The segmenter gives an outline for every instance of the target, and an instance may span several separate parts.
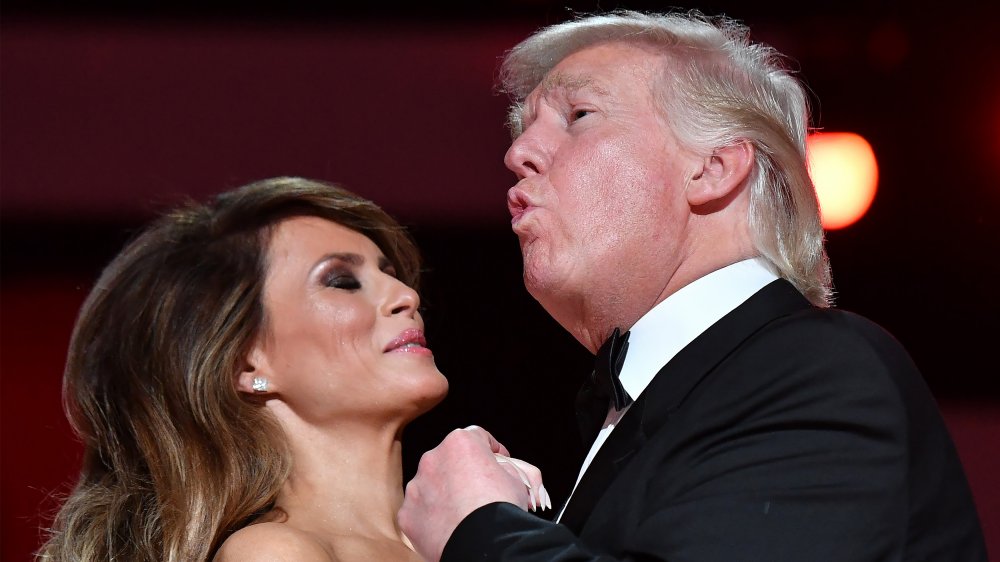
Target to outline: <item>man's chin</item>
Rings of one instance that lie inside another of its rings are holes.
[[[557,306],[561,300],[565,300],[566,292],[560,288],[564,285],[556,280],[551,269],[544,269],[539,270],[525,266],[523,278],[525,287],[529,294],[547,310]]]

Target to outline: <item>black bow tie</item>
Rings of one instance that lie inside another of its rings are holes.
[[[616,328],[597,352],[594,370],[577,395],[576,410],[582,436],[586,444],[591,444],[601,429],[608,413],[610,406],[619,412],[634,401],[624,389],[618,377],[623,364],[628,346],[628,332],[622,333]]]

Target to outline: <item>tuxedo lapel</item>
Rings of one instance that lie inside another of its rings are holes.
[[[730,353],[766,324],[778,318],[811,306],[797,290],[785,280],[779,279],[767,285],[738,307],[718,321],[684,348],[660,370],[614,429],[593,460],[577,486],[559,521],[571,529],[575,534],[579,534],[593,509],[619,473],[652,434],[665,424],[671,413],[680,408],[684,400],[703,378]]]
[[[813,306],[785,279],[779,279],[767,285],[738,307],[710,327],[681,351],[659,371],[642,395],[648,396],[647,405],[640,425],[644,434],[649,435],[658,430],[672,413],[681,407],[684,401],[701,380],[736,349],[768,323],[799,311],[810,310]]]
[[[626,414],[602,446],[584,474],[558,521],[578,534],[594,506],[600,498],[607,487],[626,463],[639,449],[644,442],[644,436],[640,429],[640,422],[643,418],[641,413],[645,407],[645,400],[641,396],[631,406]]]

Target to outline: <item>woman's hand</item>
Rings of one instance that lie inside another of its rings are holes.
[[[531,464],[510,457],[509,451],[488,432],[477,425],[462,429],[454,430],[436,447],[422,456],[415,476],[407,485],[403,504],[398,514],[399,526],[409,538],[420,555],[431,561],[439,560],[445,546],[453,531],[464,518],[480,507],[495,502],[509,502],[526,509],[551,508],[551,501],[543,486],[540,471]]]

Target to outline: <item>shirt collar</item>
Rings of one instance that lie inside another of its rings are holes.
[[[637,399],[659,370],[681,350],[708,328],[765,286],[778,278],[763,258],[750,258],[722,268],[692,282],[665,299],[639,319],[629,330],[628,348],[620,376],[623,387],[633,399]]]

